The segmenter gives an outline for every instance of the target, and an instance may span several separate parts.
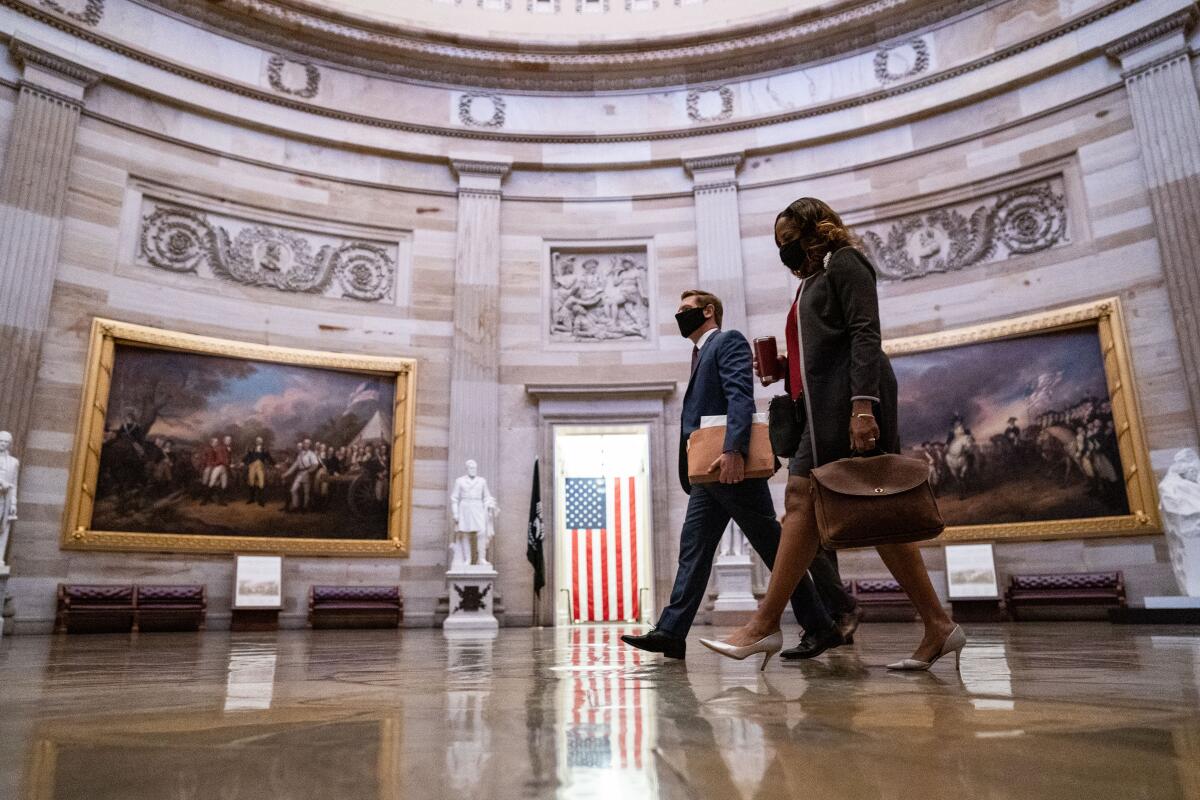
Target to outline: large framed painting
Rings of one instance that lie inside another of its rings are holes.
[[[1150,468],[1119,300],[1110,299],[990,324],[885,342],[898,379],[902,452],[926,461],[948,528],[941,540],[1032,539],[1161,533],[1153,475]]]
[[[303,555],[407,556],[409,547],[416,367],[415,360],[318,352],[216,339],[101,319],[93,321],[62,541],[64,549],[229,553],[258,552]]]

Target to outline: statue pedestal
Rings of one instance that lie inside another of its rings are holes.
[[[743,624],[749,620],[758,605],[758,599],[753,595],[752,563],[750,555],[720,555],[714,565],[718,594],[713,607],[712,624],[722,626]]]
[[[494,586],[498,574],[491,566],[472,566],[452,567],[446,574],[449,603],[449,614],[443,624],[444,631],[478,631],[497,630],[499,626],[493,612]]]
[[[3,638],[4,628],[4,619],[2,615],[2,611],[5,607],[7,595],[7,583],[10,573],[9,567],[0,561],[0,638]]]
[[[1174,574],[1181,592],[1188,597],[1200,599],[1200,522],[1194,518],[1188,521],[1191,525],[1191,530],[1181,521],[1164,515],[1165,531]]]

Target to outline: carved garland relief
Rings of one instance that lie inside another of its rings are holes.
[[[734,114],[734,98],[733,91],[728,85],[718,87],[702,87],[689,90],[686,99],[686,108],[689,119],[693,122],[699,123],[716,122],[728,119]]]
[[[643,250],[628,250],[620,252],[565,250],[552,249],[550,255],[551,282],[550,293],[550,342],[588,342],[622,340],[648,340],[650,336],[650,297],[647,253]]]
[[[193,209],[147,200],[141,218],[137,262],[175,273],[208,274],[219,279],[251,286],[273,288],[285,292],[308,293],[366,301],[390,300],[394,295],[396,264],[396,245],[292,230],[282,227],[214,215]]]
[[[1065,190],[1061,175],[1056,177],[972,201],[858,227],[858,232],[882,279],[887,281],[910,280],[930,274],[958,271],[972,266],[1000,261],[1015,255],[1029,254],[1069,243]]]
[[[461,124],[471,127],[497,129],[504,127],[506,116],[506,100],[501,96],[490,93],[465,93],[459,97],[458,106],[458,117]]]
[[[320,82],[320,73],[317,67],[313,64],[288,60],[278,55],[272,55],[269,60],[267,69],[268,81],[272,89],[282,93],[306,99],[314,97],[318,93]]]
[[[87,25],[94,26],[100,22],[104,14],[104,0],[49,0],[39,0],[40,4],[45,8],[63,15],[73,20]]]
[[[904,80],[926,72],[930,65],[930,53],[927,43],[922,39],[916,38],[911,40],[879,49],[874,56],[874,73],[877,80],[884,85]]]

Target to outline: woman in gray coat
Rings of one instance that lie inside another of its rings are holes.
[[[763,666],[782,645],[779,621],[791,593],[812,562],[820,544],[808,478],[812,468],[859,453],[899,451],[896,378],[882,349],[875,272],[838,216],[825,202],[812,198],[801,198],[787,207],[776,219],[775,236],[782,262],[801,282],[786,322],[788,353],[780,365],[793,399],[803,407],[807,421],[799,448],[790,461],[781,544],[766,596],[751,621],[723,641],[700,640],[711,649],[738,660],[762,652]],[[876,547],[882,559],[916,606],[924,625],[924,637],[912,657],[888,666],[892,669],[925,670],[944,654],[961,652],[966,638],[942,606],[932,586],[917,544],[895,544]]]

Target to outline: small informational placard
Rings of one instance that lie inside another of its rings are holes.
[[[995,565],[993,548],[992,544],[966,544],[944,546],[949,599],[953,600],[968,599],[993,599],[999,597],[998,581]]]
[[[235,559],[235,580],[233,609],[281,609],[283,604],[282,595],[282,556],[237,555]]]

